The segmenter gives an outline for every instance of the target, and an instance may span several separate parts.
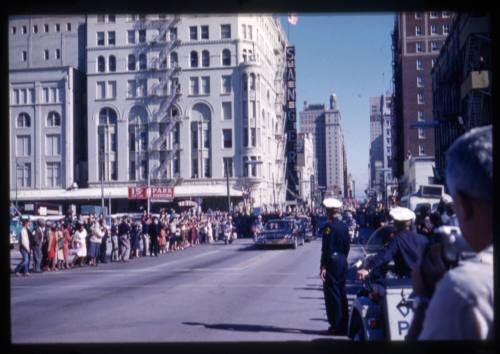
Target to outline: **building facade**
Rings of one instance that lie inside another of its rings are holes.
[[[9,92],[10,96],[9,113],[10,159],[10,187],[11,200],[31,201],[30,196],[36,195],[43,190],[56,194],[77,186],[85,186],[87,182],[85,120],[85,64],[84,60],[85,32],[85,16],[15,16],[9,18]]]
[[[278,19],[272,16],[206,15],[201,16],[143,15],[86,15],[78,32],[83,35],[83,51],[76,56],[79,68],[84,67],[86,79],[85,92],[87,112],[82,120],[85,134],[85,156],[88,187],[57,196],[52,193],[25,194],[25,198],[85,200],[94,203],[102,198],[112,200],[114,210],[123,210],[138,205],[127,200],[129,186],[175,186],[175,197],[206,198],[203,207],[225,207],[226,193],[226,171],[229,176],[231,197],[250,195],[255,207],[272,204],[274,190],[278,202],[283,200],[286,191],[284,150],[286,139],[284,133],[284,74],[286,38]],[[62,40],[62,53],[67,50],[67,41]],[[38,44],[45,45],[43,37]]]
[[[312,204],[313,197],[312,193],[314,189],[314,152],[312,138],[312,133],[299,133],[297,140],[297,164],[300,196],[302,200],[306,205],[311,206]]]
[[[454,14],[450,12],[443,11],[439,12],[433,11],[431,12],[409,12],[399,13],[396,17],[392,37],[395,120],[393,135],[395,139],[393,155],[393,175],[399,178],[404,174],[404,161],[409,156],[434,156],[434,122],[432,106],[432,85],[430,73],[436,58],[449,32]]]
[[[491,48],[491,18],[485,14],[477,13],[473,14],[459,13],[456,18],[451,28],[450,33],[439,55],[431,72],[433,88],[433,110],[437,125],[435,129],[435,159],[436,163],[435,176],[435,181],[444,184],[445,155],[447,150],[459,136],[474,127],[492,123],[491,80],[491,67],[492,63]]]

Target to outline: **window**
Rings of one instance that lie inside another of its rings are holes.
[[[99,56],[97,62],[97,66],[98,72],[105,72],[105,58],[103,56]]]
[[[198,66],[198,53],[196,51],[192,51],[190,54],[190,66],[193,68],[197,68]]]
[[[59,59],[61,58],[61,54],[60,49],[56,49],[55,52],[55,59]]]
[[[116,93],[117,95],[116,88],[116,81],[108,81],[108,89],[107,94],[110,96],[107,98],[116,98]]]
[[[145,160],[141,160],[140,165],[140,175],[142,180],[148,179],[147,178],[147,161]]]
[[[139,43],[145,43],[146,41],[146,30],[140,30],[138,31],[139,37]]]
[[[197,26],[191,26],[189,27],[190,31],[190,40],[196,40],[198,39],[197,30]]]
[[[61,120],[60,115],[56,112],[50,112],[47,116],[46,126],[49,127],[59,127],[61,124]]]
[[[431,44],[431,50],[434,51],[438,51],[439,49],[438,42],[434,41],[432,41]]]
[[[423,128],[418,128],[418,138],[421,139],[425,139],[425,132]]]
[[[143,53],[139,55],[139,70],[146,70],[147,68],[147,59],[146,54]]]
[[[420,12],[415,12],[415,19],[422,19],[422,13]]]
[[[49,50],[44,50],[44,58],[45,60],[49,60]]]
[[[446,11],[443,11],[442,13],[442,17],[444,18],[448,18],[450,17],[450,13]]]
[[[14,26],[12,27],[11,28],[11,34],[15,35],[16,33],[16,27]]]
[[[257,139],[256,132],[256,128],[252,128],[250,129],[251,137],[251,146],[255,147],[256,145],[257,147]]]
[[[431,62],[431,67],[433,68],[435,63],[435,59],[432,59]]]
[[[50,25],[46,24],[44,26],[44,31],[45,33],[49,32],[49,26]]]
[[[115,31],[108,31],[108,45],[114,45],[116,44]]]
[[[60,154],[60,135],[47,135],[46,140],[46,155],[49,156],[59,156]]]
[[[418,111],[417,114],[417,120],[420,121],[424,121],[423,114],[423,112],[422,111]]]
[[[242,57],[244,62],[248,61],[247,60],[247,50],[245,49],[243,49],[243,52]]]
[[[16,156],[21,157],[25,157],[30,156],[31,152],[31,146],[30,142],[31,142],[30,136],[17,136],[16,141]]]
[[[225,66],[230,66],[231,64],[231,54],[229,50],[228,49],[224,49],[222,53],[222,65]]]
[[[420,156],[425,155],[424,147],[423,145],[419,145],[419,154]]]
[[[209,149],[210,147],[210,131],[208,127],[209,126],[204,126],[203,133],[203,147]]]
[[[43,87],[43,102],[48,103],[49,101],[49,88],[45,87],[44,89]]]
[[[136,178],[136,165],[135,161],[130,161],[129,166],[129,179],[131,180],[135,180]]]
[[[27,61],[27,51],[22,51],[22,61],[25,62]]]
[[[254,39],[251,37],[253,37],[252,30],[252,26],[250,25],[248,25],[248,36],[249,40],[250,40]]]
[[[206,178],[210,178],[211,176],[210,162],[210,158],[204,158],[204,177]]]
[[[128,80],[127,83],[127,97],[136,97],[137,94],[136,89],[137,89],[136,85],[136,81],[134,80]]]
[[[255,177],[257,176],[257,164],[253,163],[251,166],[251,174],[254,178]],[[256,157],[252,156],[251,159],[252,162],[256,162],[257,161]]]
[[[256,114],[256,101],[252,101],[250,102],[251,106],[251,117],[255,119],[257,115]]]
[[[208,40],[209,38],[209,26],[201,26],[201,39],[205,39]]]
[[[439,12],[430,12],[430,18],[435,18],[433,19],[438,18],[439,18]]]
[[[169,33],[170,41],[174,41],[177,40],[177,33],[178,35],[177,28],[175,27],[169,29]]]
[[[416,66],[417,70],[423,70],[423,64],[421,60],[419,59],[417,59],[416,62]]]
[[[243,39],[246,39],[247,37],[247,28],[246,24],[242,24],[242,35]]]
[[[116,70],[116,57],[112,55],[112,56],[109,57],[109,61],[108,64],[109,68],[108,68],[110,72],[115,72]]]
[[[143,79],[145,80],[139,80],[138,83],[138,90],[137,95],[140,97],[145,97],[147,94],[147,80]]]
[[[416,45],[416,52],[418,53],[423,51],[422,47],[423,49],[423,47],[421,42],[417,42]]]
[[[434,24],[432,24],[430,28],[431,29],[430,33],[431,31],[431,35],[435,35],[439,34],[437,32],[437,26]]]
[[[97,45],[100,46],[104,46],[105,44],[105,32],[97,32]]]
[[[105,99],[106,97],[106,91],[105,82],[101,81],[96,83],[97,87],[96,98],[99,99]]]
[[[128,70],[131,71],[135,71],[136,65],[136,59],[134,55],[132,54],[131,53],[128,57]]]
[[[223,160],[224,173],[224,177],[227,177],[227,171],[229,175],[229,177],[233,177],[233,159],[231,158],[224,157]]]
[[[202,53],[202,66],[205,67],[209,67],[210,65],[210,56],[208,51],[206,50],[205,49]]]
[[[190,94],[193,95],[198,95],[199,93],[199,82],[197,77],[191,77],[190,80]]]
[[[222,105],[222,115],[224,120],[231,120],[232,118],[232,103],[230,102],[223,102]]]
[[[97,23],[104,23],[105,21],[105,15],[97,15]]]
[[[210,94],[210,77],[201,77],[202,94],[206,95]]]
[[[130,44],[134,44],[136,43],[135,38],[135,31],[133,30],[128,30],[127,33],[127,43]]]
[[[442,31],[444,35],[448,35],[449,33],[449,24],[443,24],[442,29]]]
[[[27,32],[27,27],[26,26],[22,26],[22,34],[26,34]]]
[[[230,24],[224,24],[222,25],[221,26],[221,39],[230,39],[231,37],[231,28]]]
[[[248,147],[248,128],[244,128],[243,131],[243,145],[244,147]]]
[[[422,34],[421,30],[421,26],[415,26],[415,35],[417,36],[421,36]]]
[[[60,102],[59,89],[56,87],[52,87],[51,89],[50,87],[51,95],[52,102]]]
[[[17,119],[17,128],[29,128],[31,125],[31,120],[29,115],[25,113],[20,113]]]
[[[424,87],[423,81],[423,77],[421,76],[417,76],[417,87]]]
[[[422,93],[418,93],[417,96],[418,105],[419,104],[424,104],[424,95]]]
[[[55,24],[55,30],[56,32],[60,32],[60,24]]]
[[[51,162],[52,163],[47,163],[47,167],[46,183],[47,187],[56,187],[61,186],[60,164],[61,163],[57,163]]]
[[[31,164],[29,163],[24,163],[24,164],[16,166],[17,170],[16,175],[17,173],[17,186],[20,187],[30,187],[31,185]]]
[[[39,26],[35,25],[33,27],[33,33],[38,33],[38,27]]]
[[[222,76],[222,92],[223,94],[227,94],[231,93],[232,88],[231,87],[231,76],[227,75],[228,76]]]
[[[192,169],[191,178],[198,178],[198,160],[197,158],[193,158],[192,161]]]
[[[232,148],[232,130],[230,129],[223,129],[223,148]]]
[[[67,31],[71,31],[72,27],[71,28],[71,23],[67,23],[66,28]]]
[[[115,23],[116,19],[116,16],[114,15],[108,15],[108,23]]]
[[[249,175],[248,158],[249,157],[245,156],[243,158],[243,173],[244,177],[248,177]]]
[[[178,66],[178,56],[176,52],[172,52],[170,55],[170,65],[173,69],[174,68]]]

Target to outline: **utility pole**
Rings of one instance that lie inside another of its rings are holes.
[[[227,193],[227,203],[228,213],[230,213],[230,193],[229,180],[229,176],[228,159],[225,159],[224,162],[224,166],[226,174]]]
[[[150,189],[151,185],[150,184],[150,164],[149,153],[148,156],[148,160],[147,169],[148,173],[147,180],[147,213],[149,216],[150,212],[150,193],[151,195]]]
[[[104,160],[104,150],[102,147],[100,157],[101,155],[101,191],[101,210],[105,209],[104,208],[104,188],[103,184],[104,178],[104,171],[105,167]]]

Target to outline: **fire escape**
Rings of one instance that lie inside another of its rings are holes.
[[[151,108],[151,117],[148,123],[149,137],[148,152],[149,158],[151,179],[165,185],[174,185],[178,182],[179,174],[174,172],[172,163],[180,152],[179,139],[175,139],[174,135],[179,133],[182,118],[175,104],[181,98],[181,90],[178,78],[181,72],[178,57],[169,57],[174,49],[178,47],[180,41],[177,37],[177,30],[175,26],[180,20],[180,16],[176,15],[162,18],[149,20],[143,24],[143,28],[155,31],[155,35],[147,42],[147,53],[159,53],[151,58],[149,71],[152,78],[148,82],[147,99]]]

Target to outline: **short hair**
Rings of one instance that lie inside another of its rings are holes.
[[[446,182],[451,195],[455,195],[459,192],[462,192],[468,196],[479,201],[493,204],[493,167],[492,144],[492,125],[473,129],[468,132],[457,139],[448,150],[446,156],[446,168],[445,172]]]

